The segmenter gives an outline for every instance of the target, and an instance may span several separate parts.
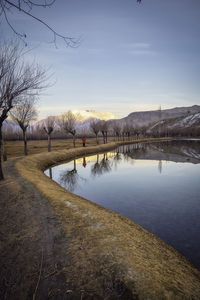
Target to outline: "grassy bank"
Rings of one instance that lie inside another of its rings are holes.
[[[42,171],[49,166],[58,162],[67,161],[82,155],[105,151],[112,149],[122,143],[111,143],[109,144],[92,147],[80,148],[49,153],[43,153],[24,158],[20,160],[16,163],[16,168],[22,177],[33,183],[36,188],[48,199],[55,213],[60,219],[65,229],[65,233],[71,242],[66,254],[71,258],[67,268],[71,280],[76,288],[95,294],[98,299],[104,295],[106,289],[121,292],[124,299],[199,299],[200,291],[200,273],[194,268],[180,255],[172,248],[136,224],[121,216],[67,191],[44,175]]]

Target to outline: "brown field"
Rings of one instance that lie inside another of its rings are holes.
[[[23,141],[6,141],[5,143],[5,147],[7,155],[8,158],[15,157],[19,157],[24,155],[24,146]],[[31,140],[29,141],[28,142],[28,154],[35,154],[43,152],[47,152],[47,140]],[[61,150],[73,148],[73,144],[72,139],[65,139],[61,140],[52,140],[52,151],[59,150]],[[88,146],[92,146],[96,145],[96,139],[94,138],[90,138],[86,140],[86,147]],[[78,147],[82,146],[82,142],[80,138],[77,138],[76,142],[76,146]],[[98,138],[99,144],[103,144],[103,138]],[[114,138],[108,138],[108,142],[110,142],[114,141]]]

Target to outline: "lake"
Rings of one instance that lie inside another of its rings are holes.
[[[83,157],[54,167],[45,171],[45,174],[70,191],[101,205],[130,219],[157,236],[180,252],[183,255],[195,266],[200,270],[200,154],[200,140],[175,140],[168,142],[140,143],[123,146],[121,146],[113,151],[106,153]]]

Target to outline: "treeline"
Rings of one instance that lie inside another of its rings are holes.
[[[186,127],[174,126],[175,127],[160,126],[160,128],[157,128],[153,130],[149,133],[152,137],[188,137],[186,138],[193,137],[200,137],[200,125],[199,127],[195,126]]]
[[[84,136],[88,138],[94,137],[97,139],[102,137],[106,144],[107,137],[115,137],[116,140],[123,140],[131,138],[148,137],[200,137],[200,127],[195,126],[182,128],[177,126],[172,128],[165,126],[156,127],[155,129],[149,130],[148,126],[139,127],[126,123],[122,125],[118,122],[113,121],[111,122],[109,121],[91,120],[87,129],[81,129],[81,122],[77,120],[74,124],[72,131],[75,130],[74,135],[77,138],[81,138]],[[66,126],[64,130],[64,125],[61,126],[62,121],[58,120],[53,117],[49,117],[41,124],[36,125],[28,127],[26,132],[27,140],[46,140],[50,134],[51,139],[67,139],[72,138],[73,134],[70,134]],[[19,140],[17,141],[23,140],[23,132],[19,129],[11,129],[3,130],[3,135],[5,140],[12,141]],[[53,124],[49,125],[48,123],[51,118],[54,118]]]

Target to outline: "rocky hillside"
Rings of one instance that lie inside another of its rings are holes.
[[[149,127],[148,131],[149,133],[159,131],[159,130],[162,131],[164,130],[169,132],[173,132],[181,131],[185,130],[186,132],[191,131],[191,132],[195,130],[196,131],[198,130],[199,133],[200,129],[200,113],[195,113],[189,115],[177,118],[164,119],[154,123],[153,125]]]
[[[188,107],[177,107],[172,109],[160,110],[150,111],[134,112],[128,115],[127,117],[117,120],[120,123],[127,123],[127,122],[139,127],[142,126],[147,126],[151,123],[154,123],[160,120],[167,119],[183,117],[191,115],[198,113],[200,113],[200,106],[196,105]]]

